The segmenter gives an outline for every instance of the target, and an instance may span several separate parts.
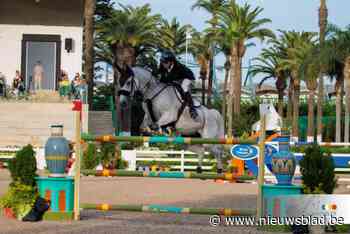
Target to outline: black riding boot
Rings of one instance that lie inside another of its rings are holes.
[[[195,120],[198,116],[198,114],[194,106],[193,100],[191,95],[190,92],[186,92],[184,95],[184,98],[189,108],[190,113],[191,117],[191,118]]]

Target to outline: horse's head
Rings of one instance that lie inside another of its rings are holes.
[[[126,106],[130,98],[137,98],[141,96],[143,97],[147,91],[152,80],[152,73],[147,70],[143,68],[139,67],[130,68],[131,71],[130,74],[123,84],[122,83],[118,94],[120,97],[120,105],[125,106]]]

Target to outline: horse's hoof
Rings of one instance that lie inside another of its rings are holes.
[[[217,174],[222,174],[223,173],[223,169],[221,168],[219,169],[217,169]]]
[[[170,136],[174,135],[173,134],[173,129],[171,127],[167,127],[166,131],[167,129],[167,134]]]
[[[202,169],[202,167],[197,167],[196,170],[197,173],[200,174],[203,172]]]

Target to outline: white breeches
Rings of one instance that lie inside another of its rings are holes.
[[[181,86],[184,91],[185,92],[189,92],[191,89],[193,82],[192,80],[188,79],[184,79],[181,84]]]

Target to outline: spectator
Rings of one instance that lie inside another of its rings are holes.
[[[6,97],[6,79],[4,75],[0,72],[0,96]]]
[[[73,96],[73,99],[80,99],[80,85],[81,81],[80,74],[78,73],[76,73],[74,78],[71,83],[71,88]]]
[[[84,104],[87,104],[87,83],[85,79],[81,79],[80,81],[79,90],[79,94],[80,98]]]
[[[65,71],[61,71],[61,79],[59,83],[59,92],[61,97],[65,97],[69,95],[70,90],[69,83],[68,75]]]
[[[13,83],[12,87],[14,91],[15,96],[18,97],[24,94],[24,90],[25,91],[23,79],[20,73],[20,71],[16,70],[15,78],[13,79]]]

